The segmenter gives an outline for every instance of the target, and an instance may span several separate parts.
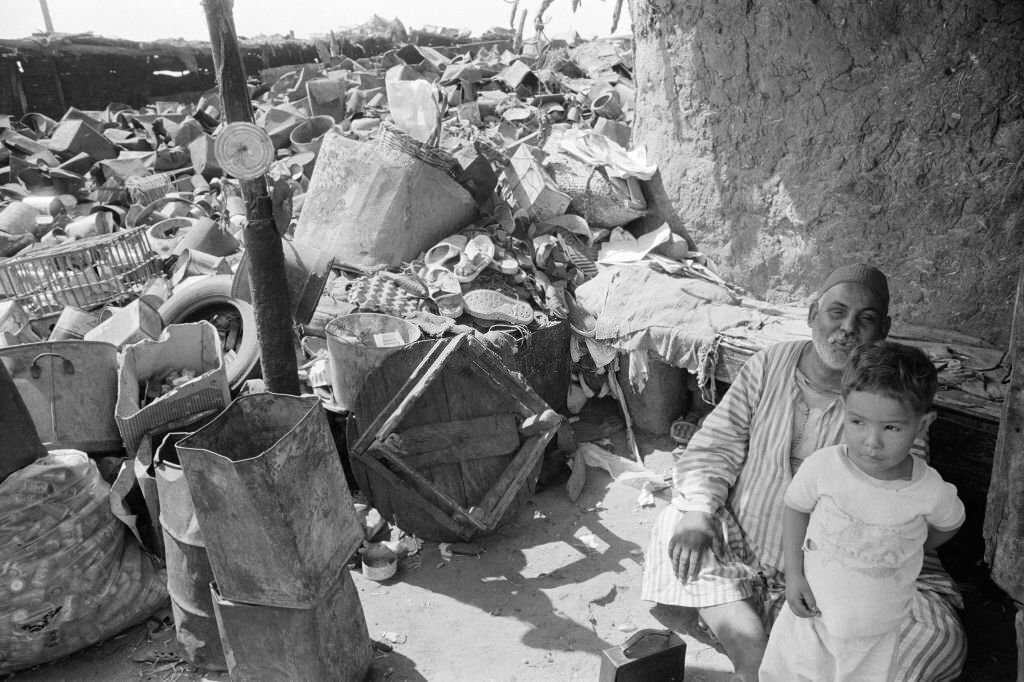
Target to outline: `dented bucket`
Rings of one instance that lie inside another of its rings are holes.
[[[174,447],[177,442],[190,434],[185,432],[173,432],[165,436],[154,457],[154,468],[160,508],[159,520],[164,543],[168,590],[170,597],[177,638],[190,662],[206,670],[226,670],[227,666],[216,621],[209,585],[213,580],[212,571],[190,493]]]
[[[267,680],[335,680],[339,682],[359,682],[364,679],[373,660],[373,651],[358,593],[348,570],[344,568],[316,601],[306,608],[289,608],[243,603],[225,599],[213,583],[210,588],[232,682],[263,682]]]
[[[362,527],[356,515],[340,459],[319,399],[270,393],[241,396],[205,427],[176,444],[220,593],[228,600],[301,609],[311,606],[326,587],[334,582],[363,539]]]

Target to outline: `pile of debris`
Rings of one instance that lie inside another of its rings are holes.
[[[328,319],[356,310],[415,316],[430,335],[476,329],[493,349],[506,353],[527,333],[565,319],[584,337],[594,321],[574,304],[572,289],[595,275],[600,245],[625,224],[647,213],[641,183],[655,172],[641,150],[629,149],[633,94],[628,40],[607,40],[575,45],[552,42],[538,56],[516,55],[493,47],[448,57],[433,48],[408,44],[375,57],[357,60],[325,54],[323,63],[265,70],[251,86],[256,123],[266,131],[277,159],[267,170],[279,229],[299,247],[313,239],[320,249],[325,229],[337,234],[369,227],[344,224],[346,216],[332,215],[329,225],[302,217],[312,183],[320,201],[334,190],[365,197],[379,191],[383,175],[351,175],[348,188],[333,187],[329,176],[353,167],[347,157],[353,149],[390,151],[443,175],[454,187],[427,227],[422,207],[429,197],[407,194],[402,249],[369,247],[355,253],[341,243],[317,281],[326,282],[323,299],[311,301],[310,291],[292,293],[308,302],[295,319],[320,336]],[[160,312],[190,275],[229,275],[244,266],[245,208],[238,181],[223,174],[215,144],[225,120],[218,93],[208,92],[193,106],[163,102],[138,110],[112,104],[104,111],[69,110],[59,122],[39,113],[0,121],[0,192],[5,202],[0,218],[0,291],[24,310],[2,325],[9,343],[81,336],[136,297]],[[112,335],[92,332],[92,337],[122,345],[160,332],[137,312]],[[236,353],[245,331],[237,318],[221,330],[226,352]],[[249,298],[243,277],[227,292],[244,306]],[[331,156],[323,165],[319,184],[314,171],[326,138]],[[65,311],[77,324],[56,324]]]

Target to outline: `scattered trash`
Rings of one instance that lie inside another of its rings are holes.
[[[380,543],[388,548],[399,558],[418,554],[422,548],[423,541],[413,535],[406,534],[401,528],[393,527],[392,530],[391,539],[384,541]]]
[[[605,553],[611,546],[592,532],[586,526],[582,526],[573,532],[573,537],[576,539],[591,551],[601,554]]]
[[[398,558],[395,552],[384,543],[369,543],[362,549],[362,574],[369,579],[379,582],[387,580],[394,576],[397,570]]]
[[[385,641],[392,645],[397,645],[407,643],[407,635],[388,631],[380,633]]]
[[[385,642],[382,642],[378,640],[371,640],[372,647],[375,651],[385,653],[389,653],[393,651],[393,646]]]
[[[581,443],[577,451],[582,453],[583,459],[588,466],[604,469],[612,476],[613,482],[627,485],[651,493],[666,489],[669,485],[664,476],[658,474],[635,462],[608,451],[594,443]]]
[[[651,507],[655,506],[655,498],[654,493],[667,487],[663,481],[656,484],[651,480],[644,481],[639,495],[637,499],[637,505],[640,507]]]
[[[586,484],[586,463],[582,452],[577,449],[570,461],[571,474],[566,484],[567,492],[570,500],[575,502],[581,494]]]
[[[479,557],[485,550],[480,546],[474,543],[462,542],[450,543],[450,550],[453,554],[457,555]]]

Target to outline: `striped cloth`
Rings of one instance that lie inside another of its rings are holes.
[[[780,343],[757,353],[748,360],[724,396],[675,462],[673,503],[657,518],[646,555],[641,598],[659,603],[701,608],[753,597],[769,627],[784,599],[784,569],[782,557],[783,494],[792,477],[790,459],[795,408],[803,398],[794,377],[799,359],[809,340]],[[966,652],[966,638],[954,608],[961,606],[958,591],[934,554],[926,555],[910,620],[901,633],[898,680],[915,681],[956,679]],[[683,512],[692,510],[715,514],[715,536],[697,580],[686,584],[676,577],[666,550],[675,525]],[[840,399],[827,406],[813,449],[839,443],[844,418]],[[915,442],[914,454],[927,458],[927,443]]]

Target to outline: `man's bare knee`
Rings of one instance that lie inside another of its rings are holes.
[[[767,635],[759,615],[750,599],[716,606],[699,609],[701,617],[719,640],[733,664],[739,680],[757,681],[757,672],[764,654],[767,639]]]

